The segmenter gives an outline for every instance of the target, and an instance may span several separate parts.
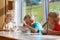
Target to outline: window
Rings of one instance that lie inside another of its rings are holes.
[[[51,11],[60,12],[60,0],[50,0],[49,3],[49,11]]]
[[[26,0],[26,14],[31,14],[35,16],[35,20],[41,23],[43,23],[43,17],[44,13],[43,15],[43,9],[42,0]]]

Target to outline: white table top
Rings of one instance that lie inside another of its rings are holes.
[[[25,33],[13,32],[6,32],[2,31],[4,32],[0,32],[0,36],[11,38],[17,39],[20,40],[20,39],[23,40],[60,40],[60,36],[47,35],[40,35],[36,33],[35,34],[31,33]]]

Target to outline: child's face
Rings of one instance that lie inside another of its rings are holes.
[[[31,25],[32,23],[31,19],[27,18],[28,19],[25,19],[26,24]]]
[[[7,18],[6,16],[6,21],[9,22],[12,20],[12,16],[8,16]]]
[[[47,18],[49,19],[47,19],[49,24],[55,24],[54,19],[50,17]]]

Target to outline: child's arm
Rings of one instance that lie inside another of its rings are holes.
[[[55,35],[60,35],[60,31],[55,31],[51,29],[48,29],[48,34]]]
[[[29,28],[29,31],[30,29],[33,33],[37,33],[37,29],[36,28],[32,28],[32,27],[26,24],[23,24],[23,27],[28,28]]]
[[[6,27],[6,24],[4,23],[2,26],[3,31]]]
[[[2,26],[2,29],[0,31],[8,31],[10,30],[6,30],[6,26],[5,22]]]

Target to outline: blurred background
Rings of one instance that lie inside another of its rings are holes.
[[[37,21],[41,23],[43,25],[47,20],[46,21],[48,12],[52,11],[59,12],[60,12],[60,0],[0,0],[0,27],[1,29],[4,22],[5,16],[7,13],[10,13],[14,16],[14,20],[13,21],[18,25],[22,23],[23,23],[23,18],[26,14],[30,14],[35,16],[35,21]]]

